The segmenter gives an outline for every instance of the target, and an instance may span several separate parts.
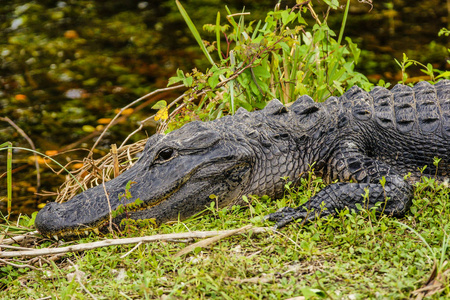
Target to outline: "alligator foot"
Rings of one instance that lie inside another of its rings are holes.
[[[288,207],[284,207],[276,212],[268,215],[263,218],[266,220],[273,221],[277,222],[273,229],[278,229],[283,227],[289,223],[296,220],[301,220],[308,221],[315,218],[313,211],[308,211],[301,207],[297,208]]]

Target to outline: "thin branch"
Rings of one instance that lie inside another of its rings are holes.
[[[122,259],[126,257],[137,249],[142,243],[143,242],[140,242],[136,245],[129,251],[125,254],[119,257]]]
[[[112,218],[112,211],[111,204],[108,192],[107,193],[105,182],[105,173],[103,169],[102,176],[102,184],[105,195],[108,203],[109,213],[109,227],[108,227],[110,232],[114,235],[114,232],[112,228],[112,223],[113,225]]]
[[[197,238],[206,238],[236,231],[237,230],[225,230],[221,231],[197,231],[182,233],[162,234],[150,236],[138,237],[119,239],[109,239],[101,241],[58,248],[45,248],[26,251],[0,252],[0,258],[17,257],[33,257],[45,255],[51,255],[63,253],[74,252],[96,249],[96,248],[122,245],[135,244],[140,242],[143,243],[148,243],[160,241],[168,241],[176,239]],[[272,232],[272,228],[268,227],[256,227],[250,229],[255,234],[259,233]]]
[[[225,233],[203,240],[188,246],[183,249],[175,254],[174,257],[179,257],[192,251],[196,248],[199,247],[205,247],[216,242],[220,240],[237,234],[246,232],[252,228],[252,225],[248,225],[241,228],[234,230],[229,231]]]
[[[0,244],[1,245],[0,248],[1,251],[1,248],[9,249],[14,250],[33,250],[30,248],[25,247],[13,246],[4,244]]]
[[[12,238],[4,239],[0,245],[0,249],[2,247],[4,247],[4,245],[10,245],[12,244],[21,242],[23,240],[28,237],[35,237],[39,235],[40,234],[36,231],[32,231],[34,232],[30,232],[23,235],[19,235]]]
[[[140,124],[138,128],[134,130],[131,134],[128,135],[122,143],[119,148],[121,148],[128,142],[129,138],[138,132],[143,128],[143,122],[140,122]],[[152,118],[156,115],[153,115],[149,118]]]
[[[39,269],[35,267],[27,264],[15,264],[3,259],[0,259],[0,262],[5,264],[8,265],[12,266],[16,268],[29,268],[34,270],[38,270]]]
[[[225,17],[228,19],[232,17],[237,16],[249,15],[252,13],[248,12],[243,12],[245,13],[236,13],[228,15]]]

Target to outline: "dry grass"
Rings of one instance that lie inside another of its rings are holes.
[[[84,189],[88,189],[110,180],[114,178],[114,174],[119,175],[131,167],[132,167],[136,160],[136,155],[144,150],[147,139],[144,139],[132,144],[123,146],[117,149],[117,153],[110,152],[106,155],[99,159],[93,160],[95,159],[85,158],[83,162],[85,164],[80,168],[73,172],[75,179],[71,176],[67,176],[67,180],[61,185],[56,201],[57,202],[64,202],[73,197],[80,192],[80,186],[78,182],[82,185]],[[118,166],[118,170],[115,171],[115,166]]]

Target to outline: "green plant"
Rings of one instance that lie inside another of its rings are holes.
[[[435,82],[439,79],[444,78],[450,78],[450,71],[442,71],[434,68],[432,64],[428,63],[426,65],[416,60],[409,59],[405,53],[403,53],[403,58],[401,62],[394,58],[394,59],[397,64],[401,69],[402,77],[402,82],[403,84],[407,83],[408,75],[406,69],[413,65],[421,67],[420,71],[430,77],[430,81]],[[444,35],[449,36],[450,34],[450,30],[443,28],[439,31],[438,36]],[[450,53],[450,48],[448,50]],[[447,61],[450,63],[450,60]]]
[[[407,83],[408,75],[406,71],[406,69],[412,65],[415,65],[421,67],[420,71],[430,77],[430,81],[434,82],[441,78],[448,77],[450,76],[450,71],[447,71],[443,72],[433,68],[433,65],[429,63],[426,65],[421,63],[421,62],[411,59],[410,60],[404,52],[403,57],[403,58],[401,62],[394,58],[394,59],[397,64],[401,69],[402,75],[402,83],[405,84]],[[435,75],[436,71],[439,75]]]
[[[0,150],[2,149],[6,149],[7,151],[7,211],[8,213],[7,218],[8,220],[11,212],[12,194],[12,151],[13,147],[11,142],[7,142],[0,145]]]
[[[169,79],[169,85],[180,82],[189,88],[184,97],[184,102],[170,114],[169,120],[170,124],[162,123],[161,130],[172,130],[198,116],[204,120],[211,120],[229,113],[234,114],[238,106],[250,110],[263,108],[271,99],[276,98],[286,104],[293,101],[301,94],[308,94],[318,101],[323,101],[333,95],[341,95],[347,87],[356,84],[368,90],[372,85],[365,76],[353,70],[359,59],[360,51],[348,36],[346,45],[341,45],[348,10],[346,10],[338,41],[334,40],[335,34],[327,25],[327,16],[322,20],[317,16],[311,3],[295,5],[292,9],[280,10],[278,5],[269,13],[264,21],[245,22],[246,12],[233,13],[227,8],[227,20],[229,24],[220,25],[220,13],[217,14],[216,23],[203,25],[204,30],[215,33],[216,40],[212,42],[203,41],[180,1],[176,1],[179,10],[206,57],[212,66],[204,72],[195,69],[189,73],[178,70],[177,75]],[[311,14],[315,21],[314,25],[308,25],[302,15],[308,12]],[[336,1],[327,1],[331,9],[337,8]],[[216,61],[214,61],[211,54],[215,54]]]

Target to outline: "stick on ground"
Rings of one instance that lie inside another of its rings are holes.
[[[188,246],[183,249],[174,255],[174,257],[179,257],[192,251],[196,248],[199,247],[205,247],[227,237],[237,234],[246,232],[252,228],[252,225],[248,225],[241,228],[234,230],[230,230],[222,234],[203,240]]]
[[[94,249],[104,247],[119,245],[135,244],[140,242],[143,243],[149,243],[159,241],[166,241],[190,238],[207,238],[230,233],[235,234],[245,230],[250,230],[254,233],[270,232],[273,230],[269,227],[259,227],[249,228],[245,227],[235,230],[211,231],[198,231],[182,233],[162,234],[150,236],[139,237],[119,239],[109,239],[90,243],[80,244],[58,248],[46,248],[24,251],[6,251],[0,252],[0,258],[19,257],[31,257],[47,255],[52,255],[71,252],[75,252]]]

